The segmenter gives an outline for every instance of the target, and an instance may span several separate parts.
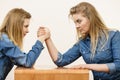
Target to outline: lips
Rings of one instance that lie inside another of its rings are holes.
[[[79,28],[80,33],[84,33],[84,30],[83,30]]]
[[[24,37],[26,34],[23,34]]]

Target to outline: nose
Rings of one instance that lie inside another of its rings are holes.
[[[76,28],[79,28],[80,27],[79,23],[77,23],[75,24]]]
[[[29,33],[29,31],[28,29],[26,33]]]
[[[26,32],[27,33],[29,33],[29,29],[27,27]]]

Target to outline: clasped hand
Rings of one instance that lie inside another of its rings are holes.
[[[37,35],[38,39],[42,42],[49,38],[50,38],[50,30],[46,27],[39,27],[38,32],[37,30]]]

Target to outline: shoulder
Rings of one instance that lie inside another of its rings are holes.
[[[118,30],[114,30],[116,29],[112,30],[114,29],[110,30],[109,31],[109,37],[112,38],[120,38],[120,31]]]
[[[116,29],[110,29],[109,31],[109,35],[113,35],[117,34],[120,35],[120,31]]]
[[[3,33],[2,32],[0,40],[4,41],[5,42],[11,42],[11,41],[8,36],[7,34]]]
[[[0,46],[1,48],[6,47],[14,47],[14,45],[10,39],[9,39],[7,34],[2,33],[0,39],[0,43],[1,45]]]

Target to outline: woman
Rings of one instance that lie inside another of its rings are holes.
[[[23,52],[22,53],[23,40],[24,36],[29,32],[28,29],[31,16],[30,13],[29,13],[22,9],[16,8],[15,8],[11,10],[6,16],[0,28],[1,28],[0,31],[0,80],[5,80],[6,77],[10,71],[13,67],[15,65],[25,67],[32,67],[38,57],[43,49],[44,48],[42,44],[45,38],[45,37],[42,36],[38,37],[38,39],[35,44],[34,44],[32,48],[28,53],[29,54],[27,54]],[[41,35],[40,33],[39,35]]]
[[[74,44],[72,48],[71,48],[63,54],[60,53],[56,48],[51,40],[49,30],[46,34],[50,36],[48,38],[47,36],[46,42],[45,40],[49,52],[51,57],[56,65],[59,67],[61,67],[67,65],[71,63],[77,59],[82,56],[86,64],[79,64],[72,67],[70,68],[83,68],[87,69],[92,70],[94,78],[94,80],[120,80],[120,32],[116,30],[111,30],[104,24],[94,6],[89,3],[85,2],[82,2],[75,6],[70,9],[70,16],[74,22],[76,27],[78,37],[78,41]],[[39,29],[40,33],[44,32],[44,29]],[[47,29],[46,27],[45,29]]]

